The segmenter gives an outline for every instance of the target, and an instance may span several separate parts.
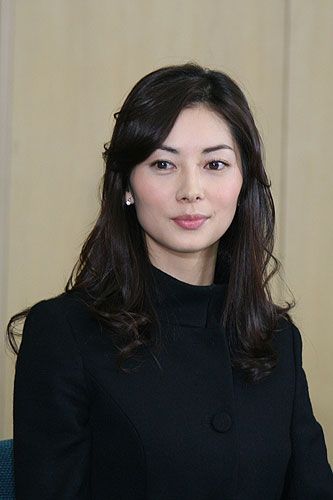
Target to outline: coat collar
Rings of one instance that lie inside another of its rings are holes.
[[[150,264],[153,281],[153,289],[152,300],[161,321],[174,324],[203,328],[216,328],[219,324],[222,314],[227,291],[227,283],[214,283],[210,285],[195,285],[184,282]]]

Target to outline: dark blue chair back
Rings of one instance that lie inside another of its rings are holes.
[[[15,500],[14,483],[13,458],[13,439],[8,439],[6,440],[0,440],[0,500]]]

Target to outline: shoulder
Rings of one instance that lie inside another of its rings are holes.
[[[282,316],[278,319],[277,326],[274,332],[274,343],[278,349],[279,353],[287,359],[293,365],[297,367],[302,367],[302,347],[303,349],[302,333],[289,314],[288,317]]]
[[[66,314],[76,310],[79,308],[82,310],[87,307],[87,301],[85,298],[86,296],[82,293],[71,291],[61,293],[55,296],[40,300],[33,305],[30,309],[28,317],[43,317],[43,315],[51,313],[52,314]]]
[[[277,326],[275,330],[275,335],[279,335],[282,340],[285,337],[294,344],[302,343],[302,335],[298,327],[295,323],[291,316],[289,314],[286,316],[280,316],[277,322]]]
[[[32,331],[37,333],[43,331],[43,337],[52,337],[59,340],[64,334],[71,333],[75,340],[82,340],[86,332],[90,332],[99,327],[98,321],[91,315],[85,295],[76,292],[65,292],[56,296],[44,299],[34,304],[30,309],[24,325],[23,338],[27,331]]]
[[[56,296],[38,301],[30,309],[26,319],[27,322],[37,322],[41,323],[50,322],[55,319],[58,320],[64,319],[69,320],[75,320],[76,317],[84,317],[88,319],[90,315],[87,301],[85,299],[83,294],[71,292],[65,292]]]

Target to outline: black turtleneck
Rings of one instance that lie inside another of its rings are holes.
[[[214,283],[210,285],[193,285],[180,280],[165,272],[151,264],[151,268],[154,284],[154,292],[152,295],[153,302],[161,321],[169,323],[175,323],[183,326],[205,328],[216,328],[219,324],[226,296],[227,286],[225,283]]]

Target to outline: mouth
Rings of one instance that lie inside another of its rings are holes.
[[[208,217],[203,214],[183,214],[185,215],[181,215],[173,219],[176,220],[199,220],[207,218]]]
[[[172,220],[176,223],[176,224],[185,229],[196,229],[202,226],[208,219],[207,217],[201,216],[195,216],[195,218],[189,218],[188,215],[185,219],[184,217],[179,218],[179,217]]]

